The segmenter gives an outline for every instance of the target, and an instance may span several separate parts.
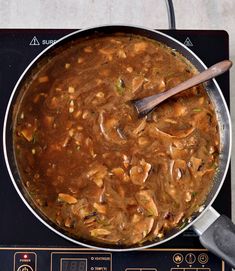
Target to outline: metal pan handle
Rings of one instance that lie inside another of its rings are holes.
[[[175,14],[173,2],[172,0],[165,0],[166,5],[167,9],[168,16],[169,28],[170,29],[176,29]]]
[[[194,223],[194,230],[198,233],[201,244],[210,251],[220,257],[232,267],[235,268],[235,226],[229,218],[223,215],[221,215],[214,209],[211,207],[207,209],[202,217]]]

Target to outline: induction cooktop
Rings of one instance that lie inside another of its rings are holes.
[[[107,271],[111,270],[118,271],[157,271],[209,271],[232,270],[225,263],[202,247],[196,234],[190,229],[172,240],[154,248],[131,252],[113,252],[99,251],[78,246],[64,239],[48,229],[29,211],[20,198],[14,188],[6,168],[1,144],[0,160],[0,271]],[[8,101],[15,84],[26,67],[41,51],[61,37],[75,30],[69,29],[0,29],[0,123],[2,128],[5,111]],[[182,42],[201,58],[204,63],[209,66],[219,61],[229,58],[229,37],[225,31],[209,30],[160,30]],[[231,170],[229,170],[224,185],[212,207],[231,218]],[[229,73],[219,76],[217,81],[229,106]]]

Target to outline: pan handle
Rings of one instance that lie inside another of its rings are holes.
[[[173,0],[165,0],[166,5],[167,9],[168,16],[169,28],[170,29],[176,29],[175,14],[173,2]]]
[[[195,231],[198,233],[201,244],[210,251],[215,254],[226,262],[234,268],[235,268],[235,226],[229,218],[223,215],[221,215],[214,209],[211,207],[206,210],[204,214],[200,219],[195,222],[193,226]]]

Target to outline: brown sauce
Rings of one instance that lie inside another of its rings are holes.
[[[18,102],[14,127],[14,144],[16,161],[23,182],[32,199],[49,219],[71,234],[105,243],[131,245],[158,238],[163,238],[166,232],[173,228],[180,227],[204,201],[212,185],[217,166],[219,149],[219,138],[218,125],[213,106],[202,85],[190,89],[162,103],[154,112],[142,119],[138,119],[130,100],[162,92],[193,76],[197,71],[182,55],[158,42],[137,36],[120,34],[111,36],[84,39],[71,44],[47,62],[22,90],[23,98]]]

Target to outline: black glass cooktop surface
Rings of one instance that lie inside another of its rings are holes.
[[[0,160],[0,213],[1,217],[0,228],[0,270],[39,271],[55,270],[66,271],[91,270],[172,270],[223,270],[230,270],[223,262],[203,249],[196,235],[192,230],[188,230],[179,236],[153,250],[123,253],[105,253],[91,252],[65,240],[51,231],[34,217],[21,200],[14,188],[7,171],[4,160],[2,147],[1,143]],[[27,65],[44,49],[56,40],[74,30],[62,29],[0,29],[0,123],[2,128],[5,111],[8,101],[15,84]],[[197,54],[208,67],[218,61],[229,59],[228,34],[224,31],[190,30],[161,30],[182,42]],[[229,169],[224,185],[213,206],[220,212],[231,217],[231,173]],[[229,73],[220,76],[217,80],[228,104],[229,104]]]

